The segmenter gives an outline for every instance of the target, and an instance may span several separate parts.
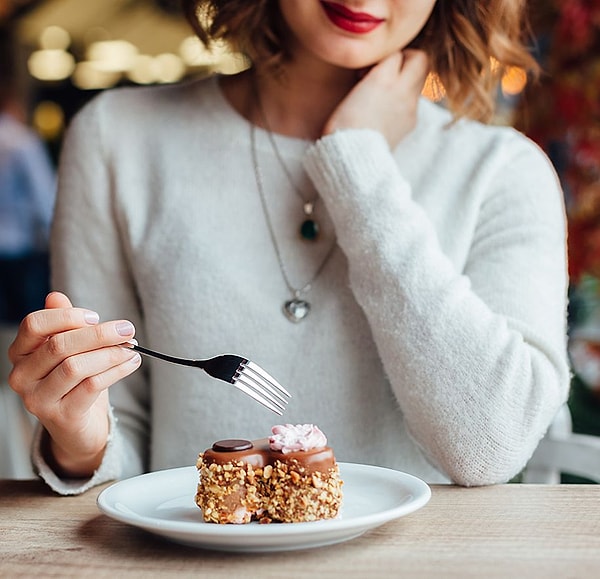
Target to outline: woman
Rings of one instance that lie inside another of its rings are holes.
[[[192,462],[216,438],[265,436],[274,418],[249,398],[193,370],[150,361],[139,372],[140,356],[120,344],[133,338],[153,349],[189,357],[206,357],[226,351],[245,354],[275,375],[294,395],[284,420],[318,424],[327,434],[339,460],[383,465],[408,471],[429,481],[476,485],[506,482],[524,466],[567,394],[569,377],[565,351],[565,235],[561,191],[549,162],[533,144],[514,131],[469,120],[490,118],[495,80],[506,65],[535,66],[520,42],[522,1],[494,0],[488,3],[404,0],[268,0],[257,2],[184,0],[185,12],[203,40],[223,37],[252,58],[252,69],[237,75],[160,88],[115,90],[104,94],[77,116],[63,150],[53,245],[54,285],[64,292],[49,295],[45,310],[27,316],[9,353],[15,367],[10,382],[42,424],[34,461],[43,478],[59,493],[77,493],[108,479]],[[429,69],[443,82],[451,113],[419,97]]]

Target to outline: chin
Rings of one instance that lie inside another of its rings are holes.
[[[363,50],[353,48],[352,50],[334,51],[328,49],[317,55],[322,61],[332,66],[352,70],[358,70],[373,66],[387,56],[386,54],[369,55]]]
[[[326,62],[332,66],[342,69],[360,71],[358,70],[368,69],[380,62],[386,56],[380,56],[382,57],[368,59],[363,57],[351,58],[341,58],[326,60]]]
[[[357,70],[371,67],[380,62],[391,54],[403,50],[409,44],[410,38],[403,42],[397,42],[393,43],[385,42],[374,42],[372,41],[362,42],[354,40],[349,41],[346,39],[341,40],[326,43],[315,42],[312,46],[311,51],[315,57],[327,64],[341,68]]]

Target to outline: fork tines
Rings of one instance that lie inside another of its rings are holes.
[[[240,364],[233,380],[233,385],[277,414],[282,415],[291,396],[289,392],[262,368],[251,361],[247,360],[243,360]]]

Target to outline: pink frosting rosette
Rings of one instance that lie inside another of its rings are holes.
[[[314,449],[325,447],[327,444],[327,438],[319,428],[312,424],[298,424],[296,425],[288,424],[272,426],[272,436],[269,437],[269,443],[271,450],[279,451],[285,454],[300,451],[308,451]]]

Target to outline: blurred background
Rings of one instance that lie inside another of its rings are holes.
[[[218,46],[209,52],[196,40],[178,9],[178,0],[0,0],[1,55],[0,94],[10,92],[6,110],[38,138],[52,167],[56,166],[65,129],[78,109],[99,92],[116,86],[172,83],[215,72],[231,74],[248,66],[243,57],[229,52],[226,46]],[[550,155],[563,185],[569,228],[569,253],[571,282],[569,321],[570,351],[574,372],[571,402],[575,431],[600,435],[600,0],[534,0],[529,2],[533,38],[532,47],[544,71],[539,82],[529,82],[523,70],[511,69],[504,76],[498,95],[498,113],[494,122],[513,126],[535,140]],[[429,99],[443,101],[443,88],[431,77],[423,92]],[[37,292],[23,308],[41,306],[46,286],[38,271]],[[3,204],[0,190],[0,255],[2,251],[2,211],[7,218],[9,204]],[[44,255],[44,236],[37,232],[36,253]],[[0,290],[8,284],[7,275],[0,270]],[[14,323],[8,314],[0,324],[9,327]],[[39,202],[49,204],[38,191]],[[37,176],[47,170],[36,169]]]
[[[211,52],[207,51],[194,36],[178,10],[178,0],[0,0],[0,20],[13,31],[15,38],[14,50],[20,73],[19,83],[22,96],[27,102],[30,122],[42,136],[56,159],[63,131],[72,115],[88,100],[98,92],[118,85],[168,83],[177,82],[188,77],[215,71],[231,74],[246,65],[244,59],[227,51],[225,47],[217,47]]]

